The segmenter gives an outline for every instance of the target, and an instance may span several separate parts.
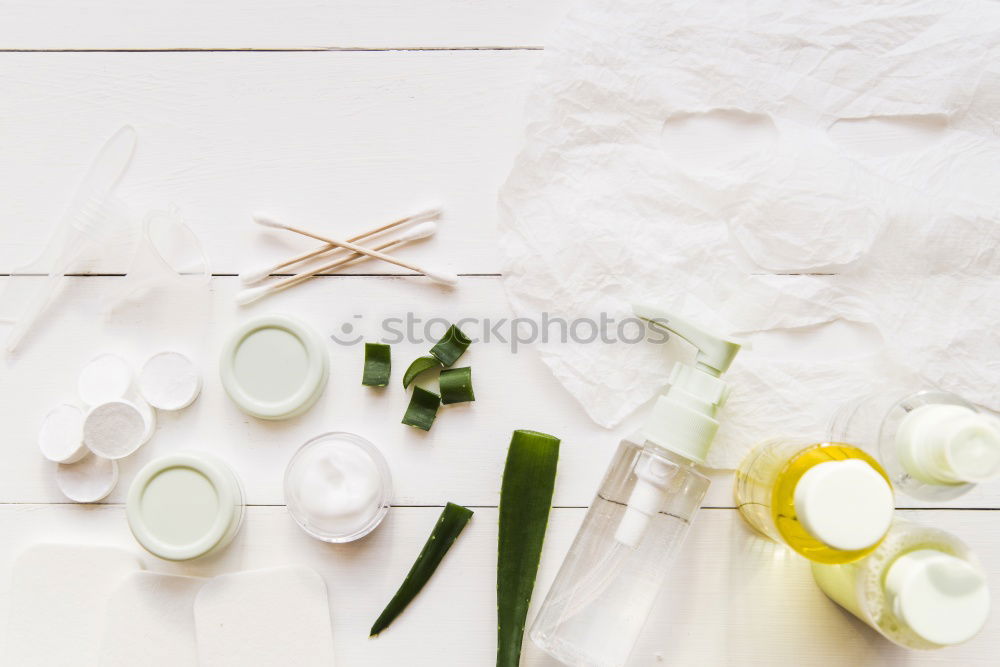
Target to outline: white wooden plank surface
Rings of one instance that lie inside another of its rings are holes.
[[[463,273],[497,273],[502,266],[495,241],[496,194],[519,147],[523,101],[539,51],[461,51],[457,52],[188,53],[0,53],[0,181],[3,185],[4,241],[0,246],[0,274],[32,259],[42,248],[84,171],[106,138],[127,122],[137,127],[138,149],[130,171],[121,184],[120,195],[139,219],[148,210],[173,202],[180,207],[204,243],[216,273],[233,273],[286,257],[255,230],[248,216],[259,208],[343,236],[420,209],[429,200],[446,204],[446,217],[439,235],[441,258]],[[98,273],[124,273],[128,262],[119,255],[91,268]],[[353,272],[385,272],[385,267],[364,263]],[[312,247],[295,238],[286,248]]]
[[[74,396],[77,371],[93,354],[114,348],[137,364],[157,350],[169,346],[189,350],[205,371],[204,393],[192,407],[175,415],[162,413],[155,439],[123,464],[123,481],[152,456],[181,448],[207,449],[231,462],[245,482],[249,501],[258,504],[282,503],[281,474],[293,451],[316,434],[337,429],[363,433],[385,452],[396,475],[396,503],[441,505],[449,499],[476,505],[496,505],[506,445],[514,428],[526,427],[556,433],[568,440],[558,504],[587,505],[617,438],[595,428],[529,350],[513,356],[503,344],[476,344],[462,359],[474,368],[475,404],[443,407],[433,430],[426,434],[399,423],[409,398],[399,382],[409,361],[427,352],[432,342],[394,345],[392,385],[382,390],[360,386],[364,346],[343,347],[329,343],[332,376],[321,401],[304,416],[282,423],[260,421],[243,415],[226,397],[218,379],[217,360],[223,339],[238,321],[260,313],[283,312],[297,315],[325,334],[339,332],[342,323],[356,324],[359,332],[374,336],[380,316],[404,315],[411,310],[423,318],[509,317],[498,278],[467,278],[452,292],[420,278],[323,278],[241,310],[232,301],[236,278],[215,278],[212,292],[170,307],[151,302],[124,309],[107,322],[88,317],[87,312],[99,304],[99,295],[120,277],[78,279],[59,303],[65,307],[40,330],[2,375],[2,423],[11,425],[7,439],[11,465],[0,466],[0,501],[62,502],[52,479],[53,466],[40,458],[34,441],[38,423],[50,406]],[[126,488],[123,484],[110,500],[121,500]]]
[[[95,0],[84,5],[56,0],[6,0],[0,7],[0,49],[121,49],[220,48],[239,49],[435,47],[509,47],[540,46],[558,18],[569,4],[568,0],[427,0],[418,3],[394,0],[176,0],[168,3],[155,0]]]
[[[594,426],[529,348],[512,353],[509,346],[494,339],[472,345],[463,360],[474,368],[475,404],[444,407],[429,434],[399,424],[409,396],[398,383],[407,364],[430,348],[430,341],[393,345],[393,381],[384,391],[360,386],[363,346],[340,346],[330,341],[331,380],[320,402],[305,415],[285,423],[265,422],[244,416],[224,395],[217,373],[217,357],[228,332],[250,316],[282,311],[302,318],[324,335],[337,334],[344,340],[380,337],[382,319],[412,314],[423,319],[468,317],[490,322],[512,317],[498,277],[465,277],[455,289],[442,288],[420,277],[323,277],[241,309],[231,299],[239,284],[235,277],[217,277],[199,299],[161,292],[157,298],[128,304],[106,319],[96,314],[106,293],[121,277],[76,278],[18,356],[5,360],[6,368],[0,376],[0,423],[9,424],[6,437],[9,465],[0,466],[0,502],[61,502],[65,500],[53,483],[53,465],[40,457],[35,442],[38,424],[51,406],[74,398],[76,375],[89,357],[112,349],[130,359],[137,368],[152,353],[170,347],[185,350],[200,362],[206,379],[203,394],[192,407],[176,414],[162,413],[154,440],[122,464],[122,483],[108,501],[120,502],[136,469],[156,455],[185,448],[210,450],[231,463],[243,480],[251,504],[282,504],[281,477],[284,466],[297,447],[316,434],[333,430],[358,431],[384,450],[396,474],[396,503],[410,505],[441,505],[449,500],[476,505],[496,505],[506,445],[514,428],[529,428],[554,433],[564,439],[555,503],[564,506],[588,506],[608,460],[621,437],[637,427],[638,418],[611,432]],[[1000,487],[987,485],[949,506],[1000,507]],[[706,501],[707,506],[732,507],[730,477],[721,475]],[[440,321],[430,334],[438,337],[445,326]],[[354,328],[348,337],[340,331],[345,322]],[[915,506],[911,501],[900,499],[903,506]]]
[[[259,312],[284,311],[303,317],[326,335],[347,321],[369,337],[380,318],[412,311],[423,317],[509,317],[498,277],[465,277],[453,293],[426,283],[425,278],[327,277],[243,311],[231,303],[237,279],[218,276],[201,298],[134,305],[105,320],[91,314],[116,277],[74,278],[54,313],[17,360],[5,359],[0,372],[0,415],[7,455],[0,469],[0,620],[6,615],[9,564],[21,549],[37,540],[109,543],[136,550],[118,503],[136,468],[154,455],[182,448],[208,448],[229,461],[244,480],[251,506],[244,531],[226,552],[211,560],[182,566],[146,558],[150,569],[203,575],[287,564],[308,564],[322,572],[330,589],[338,657],[341,665],[491,664],[495,642],[496,505],[504,453],[511,429],[529,426],[564,438],[555,503],[535,599],[546,592],[618,439],[637,425],[634,419],[613,433],[593,426],[528,349],[512,356],[501,343],[475,345],[468,354],[476,375],[477,404],[447,408],[429,435],[399,425],[406,399],[400,387],[372,390],[359,386],[362,350],[330,344],[333,375],[320,404],[304,416],[279,425],[243,417],[225,398],[214,371],[219,345],[234,323]],[[102,0],[79,7],[61,0],[0,0],[0,275],[37,252],[102,139],[126,122],[139,130],[139,153],[120,191],[137,216],[171,202],[180,206],[205,243],[216,274],[233,274],[307,245],[250,228],[247,214],[260,208],[342,235],[436,199],[446,203],[447,218],[437,238],[400,252],[417,261],[449,265],[459,273],[495,274],[503,270],[495,235],[495,195],[519,146],[520,110],[548,30],[569,1],[430,0],[423,2],[336,0],[331,2]],[[1000,640],[997,614],[979,638],[958,649],[915,654],[896,648],[825,599],[813,586],[805,563],[751,534],[733,508],[702,511],[676,571],[644,633],[631,665],[994,664]],[[203,361],[206,391],[192,409],[162,418],[154,441],[123,467],[123,484],[106,504],[81,508],[65,504],[33,442],[38,422],[49,405],[71,396],[77,370],[92,354],[113,348],[136,363],[163,347],[181,347]],[[396,506],[383,526],[363,542],[340,547],[318,543],[300,532],[282,508],[281,471],[294,449],[315,433],[338,428],[359,431],[384,449],[396,474]],[[482,507],[436,578],[395,627],[373,642],[365,630],[407,570],[445,500]],[[949,504],[970,509],[902,511],[906,515],[954,531],[979,552],[996,587],[1000,574],[1000,543],[996,530],[1000,491],[994,484]],[[732,508],[731,477],[720,472],[705,505]],[[394,346],[395,382],[408,362],[428,347],[419,343]],[[89,268],[96,273],[124,273],[127,258],[116,253]],[[554,665],[528,644],[525,665]],[[218,52],[244,50],[349,49],[305,52]],[[393,273],[376,264],[365,264],[356,273]],[[91,51],[96,53],[21,53],[17,51]]]
[[[980,636],[961,647],[917,654],[894,647],[831,602],[813,584],[807,563],[753,534],[731,510],[704,510],[697,518],[671,578],[655,606],[629,665],[887,665],[994,665],[996,656],[990,651],[1000,630],[1000,615],[994,615]],[[492,665],[495,648],[496,509],[480,509],[427,587],[404,614],[376,640],[367,640],[367,629],[401,580],[439,513],[438,508],[395,508],[376,532],[361,542],[348,545],[324,545],[301,532],[281,507],[251,507],[243,532],[217,560],[189,565],[170,564],[147,557],[147,569],[206,576],[232,571],[295,564],[311,566],[323,574],[329,590],[335,646],[339,665]],[[111,544],[135,550],[120,506],[82,507],[46,505],[0,506],[0,531],[6,537],[0,555],[0,571],[9,572],[12,559],[28,544],[38,541]],[[1000,582],[1000,542],[996,540],[994,511],[941,511],[919,517],[961,534],[982,556],[993,586]],[[555,509],[552,514],[536,590],[534,609],[546,592],[583,516],[583,509]],[[527,640],[522,665],[556,667]]]

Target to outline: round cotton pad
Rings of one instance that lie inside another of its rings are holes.
[[[85,418],[83,430],[84,443],[95,454],[111,459],[119,459],[130,455],[149,439],[155,426],[154,412],[144,403],[121,400],[113,400],[93,407]]]
[[[191,404],[199,395],[202,384],[201,375],[191,360],[180,352],[166,351],[157,354],[146,361],[139,375],[138,386],[141,395],[154,408],[171,411],[183,409]]]
[[[128,393],[132,385],[133,375],[132,369],[126,361],[115,354],[105,353],[93,358],[82,370],[78,379],[78,392],[81,399],[87,406],[94,406],[109,401],[122,398]]]
[[[83,431],[84,413],[82,409],[73,404],[60,404],[50,411],[43,420],[38,437],[38,443],[43,456],[49,460],[59,463],[72,463],[78,461],[88,453],[83,441]]]
[[[106,497],[116,486],[118,479],[118,465],[116,461],[88,453],[84,458],[75,463],[59,465],[56,472],[56,483],[60,490],[66,497],[75,502],[85,503],[96,502]]]

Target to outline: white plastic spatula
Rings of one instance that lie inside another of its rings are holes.
[[[218,576],[205,584],[195,599],[194,612],[200,667],[330,667],[334,666],[333,643],[327,591],[324,580],[316,571],[306,567],[296,566],[244,572]]]
[[[107,243],[114,230],[115,219],[109,213],[107,206],[115,188],[128,167],[136,146],[136,131],[130,126],[124,126],[107,141],[94,160],[42,255],[29,265],[15,270],[13,275],[36,272],[40,266],[49,276],[15,319],[6,342],[7,352],[13,352],[51,303],[65,279],[65,273],[70,272],[86,249]]]
[[[125,577],[142,569],[142,564],[136,556],[124,550],[110,547],[61,544],[39,544],[28,548],[18,557],[13,566],[6,640],[0,664],[21,667],[79,667],[98,664],[98,653],[104,629],[109,594]]]

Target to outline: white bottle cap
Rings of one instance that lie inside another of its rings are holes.
[[[897,454],[903,467],[913,477],[928,484],[954,484],[983,482],[1000,476],[1000,420],[960,405],[944,404],[931,404],[916,408],[903,418],[895,438]]]
[[[901,555],[888,569],[885,582],[885,591],[894,614],[915,633],[927,641],[944,646],[958,644],[971,638],[984,626],[989,614],[991,603],[987,582],[982,572],[965,560],[935,549],[921,549]]]
[[[870,464],[858,459],[818,463],[803,474],[794,490],[794,505],[797,517],[810,535],[832,548],[848,551],[868,548],[878,543],[890,527],[894,507],[892,487]]]

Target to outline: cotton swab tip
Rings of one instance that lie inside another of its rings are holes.
[[[284,229],[285,225],[275,220],[271,217],[265,214],[259,213],[255,213],[252,217],[253,221],[257,224],[267,227],[279,229]]]
[[[440,205],[432,205],[412,216],[411,220],[414,221],[434,220],[441,217],[443,212],[443,207]]]
[[[244,289],[235,295],[235,300],[238,305],[247,305],[259,299],[268,294],[270,290],[270,286],[263,286]]]
[[[457,283],[459,279],[458,275],[453,273],[447,272],[428,271],[424,268],[424,272],[427,277],[436,282],[449,285],[453,285]]]
[[[241,273],[239,278],[244,285],[252,285],[261,281],[268,277],[270,274],[270,268],[267,268]]]
[[[406,242],[426,238],[434,235],[437,230],[437,223],[433,222],[425,222],[415,226],[400,236],[397,242]]]

